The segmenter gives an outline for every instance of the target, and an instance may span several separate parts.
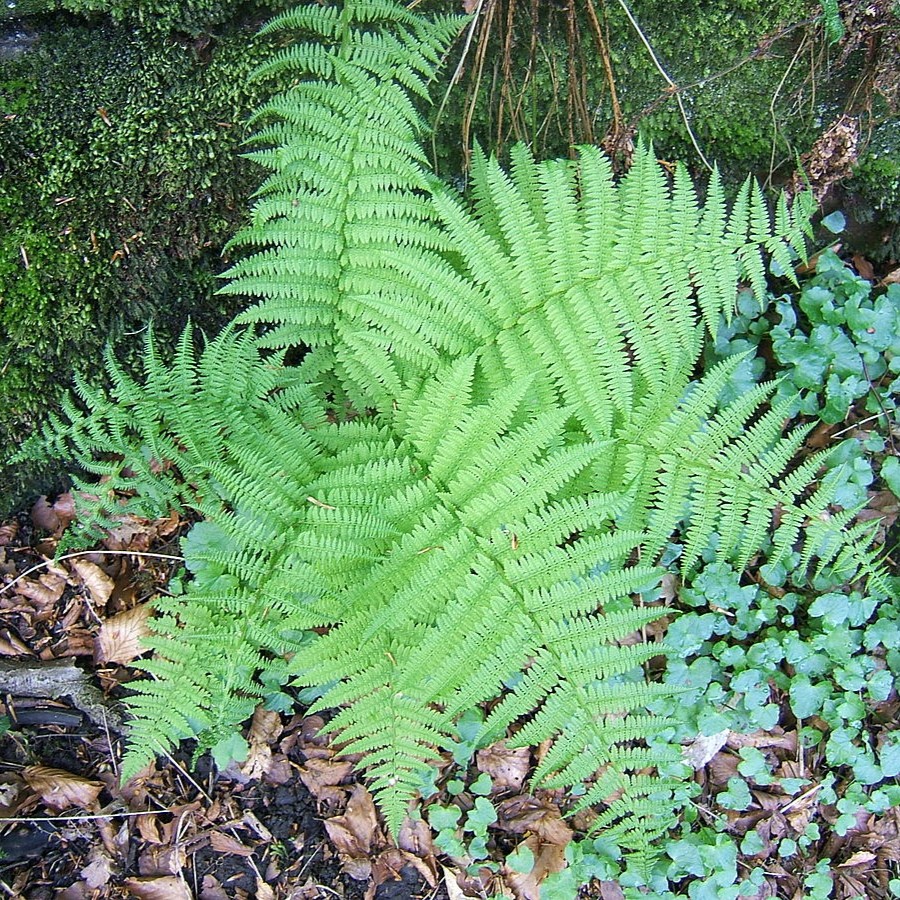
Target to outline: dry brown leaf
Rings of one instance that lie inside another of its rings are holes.
[[[874,267],[870,260],[860,254],[854,254],[851,258],[852,263],[858,274],[865,280],[872,281],[875,274]]]
[[[193,900],[193,895],[183,879],[175,875],[169,876],[146,878],[128,878],[124,883],[125,888],[138,900]]]
[[[839,868],[847,868],[867,865],[873,862],[877,859],[876,855],[871,852],[862,850],[854,853],[845,861],[839,864]]]
[[[92,601],[98,606],[105,606],[114,589],[114,580],[98,565],[88,560],[80,559],[72,561],[72,567],[81,580],[83,586],[88,592]]]
[[[29,599],[39,606],[51,606],[56,604],[62,596],[66,586],[66,580],[52,572],[48,572],[41,575],[38,580],[25,579],[17,584],[15,588],[16,593]]]
[[[497,806],[498,827],[515,834],[533,833],[543,841],[564,847],[572,840],[573,830],[562,820],[559,808],[555,803],[530,795],[519,795],[501,803]]]
[[[149,604],[141,604],[108,619],[102,625],[96,641],[95,657],[98,664],[107,664],[112,663],[127,664],[148,651],[142,642],[150,633],[148,622],[152,614]]]
[[[530,872],[524,873],[513,871],[504,866],[504,880],[518,899],[525,900],[540,900],[541,891],[540,884],[549,874],[561,871],[566,866],[565,853],[565,845],[543,842],[537,834],[531,834],[517,846],[516,851],[526,846],[534,855],[534,864]]]
[[[199,896],[200,900],[231,900],[231,896],[214,876],[208,874],[202,879]]]
[[[692,741],[683,747],[682,754],[685,761],[691,765],[693,769],[698,770],[704,767],[713,759],[729,738],[730,731],[726,730],[708,736],[699,735]]]
[[[113,874],[113,862],[109,855],[95,845],[91,851],[89,864],[82,869],[79,874],[89,888],[98,889],[108,884]]]
[[[46,495],[41,495],[37,500],[32,507],[30,515],[33,525],[38,529],[55,534],[63,528],[59,514],[49,502]]]
[[[300,779],[314,797],[319,801],[330,802],[340,793],[335,791],[335,787],[345,781],[351,775],[353,768],[352,763],[346,760],[312,758],[307,760],[299,770]]]
[[[56,900],[92,900],[92,896],[95,896],[95,891],[91,888],[83,881],[79,881],[57,892],[55,896]]]
[[[94,805],[103,787],[102,783],[82,778],[60,769],[41,766],[29,766],[22,770],[22,776],[31,789],[37,794],[48,808],[58,812],[75,807],[87,810]]]
[[[601,900],[624,900],[624,893],[621,888],[616,882],[610,881],[601,881],[599,887]]]
[[[271,886],[264,881],[259,877],[257,877],[256,888],[255,894],[256,894],[255,900],[275,900],[275,893]]]
[[[467,896],[460,887],[454,872],[447,868],[442,866],[444,877],[444,882],[447,892],[449,900],[466,900]]]
[[[372,861],[372,881],[376,887],[385,882],[393,880],[401,881],[403,877],[402,873],[405,868],[411,867],[421,875],[432,888],[436,887],[436,881],[434,875],[422,859],[412,854],[396,848],[389,848],[376,856]]]
[[[210,836],[210,846],[219,853],[237,855],[243,857],[249,857],[253,855],[253,850],[247,847],[234,837],[219,831],[214,831]]]
[[[566,865],[565,850],[574,835],[568,824],[562,820],[559,806],[542,798],[521,794],[502,803],[497,807],[498,827],[515,834],[523,834],[527,837],[517,847],[528,847],[534,857],[534,864],[531,872],[521,873],[505,868],[504,877],[506,883],[520,900],[540,900],[540,884],[548,874],[560,871]]]
[[[435,887],[437,876],[437,865],[431,827],[422,819],[415,819],[409,816],[404,822],[400,830],[397,841],[400,848],[424,861],[431,874],[425,878],[431,886]]]
[[[365,880],[370,876],[371,870],[370,856],[373,850],[384,843],[383,838],[378,829],[375,807],[371,796],[364,786],[357,784],[353,790],[344,815],[326,819],[324,824],[331,840],[338,852],[346,873],[356,880]]]
[[[526,747],[510,749],[501,741],[479,751],[476,755],[476,762],[478,770],[489,775],[492,781],[491,795],[510,791],[517,792],[521,790],[530,768],[530,748]]]
[[[268,710],[261,706],[255,710],[248,736],[249,749],[246,761],[241,765],[240,770],[244,775],[251,779],[259,779],[268,772],[272,761],[272,746],[282,733],[283,729],[279,713]]]
[[[744,747],[753,747],[759,749],[779,749],[788,751],[792,755],[796,754],[798,737],[796,731],[784,732],[778,727],[770,731],[758,731],[751,734],[746,734],[735,732],[730,732],[727,741],[728,748],[739,750]]]

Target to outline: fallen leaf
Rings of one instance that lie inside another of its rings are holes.
[[[314,797],[321,802],[331,802],[342,793],[335,790],[336,786],[345,781],[353,771],[353,764],[346,760],[342,760],[319,758],[312,758],[307,760],[299,770],[300,779]]]
[[[519,795],[498,805],[497,809],[498,819],[497,827],[515,834],[535,833],[543,841],[565,846],[572,840],[573,830],[562,820],[559,808],[555,803],[530,795]]]
[[[699,770],[708,764],[725,744],[731,732],[727,729],[709,736],[699,735],[692,741],[683,747],[682,754],[685,761],[691,765],[693,769]]]
[[[425,878],[431,886],[435,887],[437,876],[437,865],[431,829],[424,819],[408,817],[401,827],[397,841],[399,848],[414,855],[424,862],[431,874]]]
[[[275,900],[275,893],[271,886],[264,881],[258,875],[256,885],[256,895],[255,900]]]
[[[233,836],[218,831],[214,831],[210,837],[210,844],[213,849],[222,854],[231,854],[243,857],[249,857],[253,855],[253,850],[243,844]]]
[[[510,749],[501,741],[479,751],[476,755],[476,762],[478,770],[489,775],[492,781],[492,795],[509,791],[517,792],[521,790],[530,768],[530,748],[526,747]]]
[[[466,900],[467,896],[460,887],[454,872],[447,868],[442,866],[444,877],[444,882],[447,892],[449,900]]]
[[[148,651],[143,641],[150,633],[148,622],[152,614],[149,604],[141,604],[112,617],[104,622],[97,637],[95,652],[95,657],[98,664],[107,664],[112,663],[127,664]]]
[[[73,561],[72,567],[79,577],[83,586],[89,593],[92,601],[98,606],[105,606],[114,589],[114,581],[98,564],[82,559]]]
[[[267,710],[260,705],[255,711],[248,735],[249,750],[246,761],[240,766],[240,771],[250,779],[259,779],[268,772],[272,762],[272,745],[280,736],[283,730],[280,716],[278,712]]]
[[[113,874],[113,868],[112,859],[104,852],[95,846],[92,850],[90,856],[91,862],[81,870],[79,874],[89,888],[98,889],[106,885],[110,880]]]
[[[349,876],[357,880],[366,880],[372,871],[370,857],[374,848],[383,842],[383,838],[378,829],[375,807],[370,793],[362,785],[356,784],[347,805],[346,812],[341,816],[336,816],[325,820],[324,824],[331,840],[337,850],[345,871]]]
[[[548,874],[560,871],[566,866],[565,851],[574,836],[572,829],[562,820],[559,808],[555,803],[531,795],[520,795],[497,805],[498,827],[508,832],[527,835],[517,848],[527,847],[533,854],[534,862],[531,872],[521,873],[504,866],[504,880],[520,900],[540,900],[540,884]]]
[[[58,812],[75,807],[87,810],[94,805],[103,787],[102,783],[82,778],[60,769],[41,766],[29,766],[22,770],[22,776],[31,789],[37,794],[48,808]]]
[[[436,882],[433,874],[425,864],[423,860],[409,853],[396,848],[389,848],[376,856],[372,861],[372,882],[376,887],[391,880],[404,881],[403,871],[411,868],[419,873],[432,888],[436,887]]]
[[[31,600],[39,606],[53,606],[59,601],[66,587],[66,580],[52,572],[48,572],[41,575],[38,580],[25,579],[15,586],[16,593]]]
[[[851,259],[854,267],[859,275],[864,279],[870,281],[874,280],[874,268],[871,262],[865,257],[860,254],[854,254]]]
[[[130,878],[125,880],[124,887],[138,900],[193,900],[192,893],[183,879],[177,876],[162,876],[164,877],[141,878]]]
[[[33,525],[38,529],[49,532],[54,535],[58,534],[74,517],[74,508],[71,502],[71,495],[62,495],[52,506],[45,495],[41,495],[33,505],[30,514]],[[61,497],[68,497],[68,502],[64,501],[60,504]]]
[[[537,834],[531,834],[517,846],[516,851],[526,846],[534,855],[534,863],[530,872],[517,872],[504,865],[503,869],[505,882],[512,890],[516,897],[522,900],[541,900],[541,883],[549,874],[561,871],[566,866],[565,851],[565,844],[545,843]]]

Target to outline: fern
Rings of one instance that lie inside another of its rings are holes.
[[[130,702],[134,717],[124,776],[179,739],[194,734],[208,747],[286,679],[319,692],[314,709],[333,708],[344,752],[357,755],[390,825],[397,831],[438,755],[455,741],[458,717],[478,704],[492,704],[481,738],[495,740],[516,726],[515,740],[547,747],[532,783],[580,789],[578,807],[599,806],[597,824],[644,864],[671,819],[660,813],[679,783],[647,771],[676,764],[680,754],[661,739],[668,723],[646,712],[650,703],[671,689],[646,680],[647,662],[667,653],[665,643],[636,639],[644,627],[667,612],[659,600],[663,553],[672,538],[683,540],[686,573],[714,543],[718,556],[743,567],[772,532],[774,510],[783,507],[774,555],[793,553],[806,526],[828,506],[828,491],[811,492],[821,460],[792,463],[806,432],[783,433],[784,408],[767,408],[773,388],[764,385],[722,408],[719,400],[739,358],[695,378],[702,340],[731,309],[738,279],[763,290],[766,256],[783,264],[803,253],[810,207],[779,200],[773,225],[758,187],[748,180],[729,211],[715,177],[702,204],[684,169],[669,184],[648,147],[639,148],[633,170],[617,184],[603,154],[583,147],[577,162],[536,162],[524,147],[514,149],[510,172],[476,152],[471,206],[434,181],[425,165],[416,105],[459,23],[454,19],[428,20],[385,0],[305,6],[276,18],[267,30],[298,29],[311,37],[276,54],[260,76],[296,74],[300,80],[257,112],[254,157],[271,171],[256,197],[252,220],[232,245],[251,251],[231,269],[228,290],[258,301],[197,355],[190,329],[171,363],[160,360],[149,338],[143,378],[131,378],[110,362],[110,394],[84,386],[45,439],[103,480],[86,525],[100,524],[123,503],[144,512],[191,508],[204,517],[183,546],[192,577],[183,596],[161,601],[145,681]],[[832,529],[810,527],[801,551],[803,566],[878,577],[878,566],[866,537],[839,518]],[[292,347],[307,348],[298,367],[284,364]]]
[[[244,323],[271,323],[263,343],[270,348],[303,345],[321,348],[312,360],[313,377],[332,367],[364,384],[366,376],[397,391],[397,378],[388,370],[363,374],[355,361],[335,359],[336,348],[354,342],[347,325],[363,315],[373,299],[391,306],[415,301],[410,288],[416,254],[447,245],[429,201],[432,177],[418,139],[426,127],[409,95],[424,97],[448,43],[457,35],[462,19],[448,16],[430,22],[388,0],[350,0],[342,8],[311,5],[279,15],[263,29],[269,34],[299,29],[315,38],[288,47],[258,69],[258,77],[294,78],[299,82],[259,109],[251,121],[258,126],[248,156],[272,171],[258,191],[251,223],[232,240],[230,247],[255,249],[226,273],[230,281],[221,291],[262,299],[238,319]],[[366,389],[351,390],[350,396],[360,407],[371,401]]]

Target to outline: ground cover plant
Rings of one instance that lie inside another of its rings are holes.
[[[226,292],[257,299],[231,327],[206,342],[188,328],[173,359],[160,355],[149,336],[141,379],[109,362],[110,392],[84,385],[45,438],[101,482],[82,477],[80,535],[94,538],[126,513],[150,519],[188,512],[201,518],[181,541],[188,576],[155,604],[148,680],[130,684],[131,733],[121,776],[136,778],[153,756],[190,737],[223,768],[251,751],[236,729],[263,702],[272,712],[311,702],[310,716],[335,710],[327,725],[342,754],[353,756],[395,838],[440,786],[448,794],[424,809],[440,850],[488,882],[499,866],[489,850],[490,830],[502,821],[528,835],[503,859],[507,880],[521,895],[572,896],[593,877],[638,895],[685,885],[690,896],[766,896],[763,867],[737,875],[735,845],[709,824],[693,829],[691,762],[700,769],[733,735],[774,727],[781,713],[770,692],[782,691],[810,749],[825,740],[829,764],[852,767],[857,786],[839,797],[845,819],[897,805],[888,786],[867,792],[899,771],[889,726],[866,748],[860,724],[867,711],[840,691],[862,691],[876,704],[892,696],[890,643],[895,587],[880,565],[878,524],[855,523],[857,466],[803,449],[815,422],[786,429],[797,400],[772,381],[733,389],[749,359],[714,343],[728,330],[739,281],[764,305],[768,261],[787,277],[805,252],[811,210],[807,198],[779,199],[772,219],[758,187],[749,180],[729,210],[714,179],[702,204],[684,169],[669,180],[646,146],[618,184],[604,155],[589,146],[573,161],[536,162],[524,146],[514,150],[511,171],[477,155],[469,202],[431,176],[421,147],[422,121],[415,105],[461,23],[371,2],[299,7],[266,27],[270,34],[301,32],[260,74],[294,74],[296,83],[257,111],[253,157],[272,171],[258,192],[251,223],[232,243],[251,252],[232,269]],[[501,740],[524,751],[531,788],[549,790],[587,837],[576,843],[558,815],[531,818],[498,797],[485,755]],[[806,779],[747,742],[718,803],[736,811],[750,805],[748,782],[798,794]],[[886,389],[895,341],[873,336],[892,308],[859,293],[845,313],[862,322],[861,354]],[[800,856],[814,838],[805,832],[778,843],[779,860]],[[745,829],[741,849],[748,858],[770,851],[767,835]],[[860,632],[849,649],[828,643],[844,623]],[[825,872],[801,870],[792,877],[821,892]],[[773,624],[795,614],[804,620],[780,641]],[[799,305],[811,317],[820,284],[813,284]],[[707,341],[724,357],[700,371]],[[560,853],[538,865],[552,832]],[[440,760],[449,752],[459,769],[447,780]]]

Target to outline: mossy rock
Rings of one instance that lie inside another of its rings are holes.
[[[260,179],[253,165],[240,157],[244,117],[268,93],[247,78],[265,49],[256,35],[258,17],[237,18],[199,50],[195,42],[139,32],[106,19],[87,24],[59,14],[34,23],[40,37],[26,53],[0,64],[0,211],[5,226],[0,237],[0,439],[8,452],[50,412],[77,372],[91,376],[99,372],[103,345],[111,339],[124,360],[139,349],[141,338],[132,336],[152,323],[165,343],[189,318],[213,331],[234,312],[234,302],[214,296],[217,275],[225,266],[220,249],[244,218],[247,199]],[[5,468],[0,478],[0,505],[7,510],[33,487],[30,472]]]

